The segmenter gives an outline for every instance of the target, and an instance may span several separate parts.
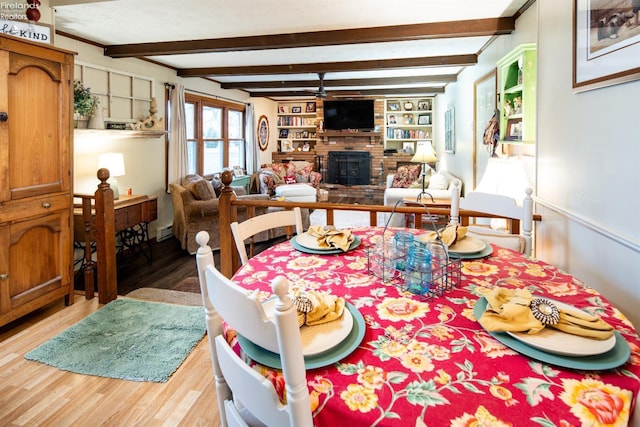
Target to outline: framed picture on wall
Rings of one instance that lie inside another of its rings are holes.
[[[638,79],[640,79],[640,66],[638,60],[640,54],[640,13],[636,2],[617,2],[608,3],[589,0],[574,0],[573,39],[573,88],[575,92],[585,91]],[[623,3],[627,6],[624,10]]]
[[[455,127],[454,118],[454,108],[452,107],[445,111],[445,124],[444,128],[445,134],[445,152],[450,153],[455,153],[455,136],[454,131]]]
[[[265,115],[261,115],[258,121],[257,132],[257,137],[258,145],[261,151],[265,151],[267,149],[269,140],[269,128],[268,119]]]

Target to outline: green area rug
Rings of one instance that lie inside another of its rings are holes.
[[[203,337],[206,331],[204,308],[123,298],[110,302],[102,308],[25,355],[26,359],[41,362],[67,371],[98,376],[136,381],[166,382],[182,363],[191,351]]]

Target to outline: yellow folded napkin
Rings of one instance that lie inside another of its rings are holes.
[[[611,337],[614,331],[612,327],[599,318],[577,309],[569,311],[558,307],[555,318],[551,317],[548,322],[545,313],[541,314],[534,308],[532,312],[532,301],[536,307],[540,303],[540,299],[535,299],[527,289],[508,289],[497,287],[485,295],[487,302],[487,309],[478,321],[487,331],[496,332],[523,332],[529,334],[534,334],[546,327],[552,328],[575,335],[602,340]],[[546,306],[548,301],[543,301],[542,306]],[[545,323],[539,319],[545,319]]]
[[[350,230],[339,230],[332,226],[326,226],[314,225],[309,227],[308,234],[316,238],[320,247],[323,248],[338,248],[346,252],[349,248],[353,239],[352,234]]]
[[[309,290],[305,291],[297,291],[294,300],[298,315],[298,322],[299,326],[307,325],[312,326],[330,322],[341,318],[344,310],[345,304],[344,298],[322,292]]]
[[[448,247],[454,245],[457,241],[462,240],[466,236],[467,228],[466,226],[461,226],[457,224],[453,224],[447,226],[443,229],[439,233],[441,241]],[[428,241],[436,240],[439,234],[435,231],[430,231],[426,236]]]

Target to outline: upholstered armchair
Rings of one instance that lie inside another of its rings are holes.
[[[197,175],[188,175],[182,181],[182,185],[176,184],[170,184],[170,189],[174,211],[173,226],[172,232],[181,243],[181,247],[194,255],[198,247],[195,239],[196,233],[202,230],[208,231],[210,238],[209,245],[214,249],[219,248],[218,216],[219,206],[218,195],[211,181]],[[269,200],[267,195],[246,195],[243,187],[232,187],[238,198],[246,198],[258,200]],[[238,216],[239,221],[246,219],[246,209],[239,207]],[[256,208],[256,216],[267,212],[267,208]],[[270,236],[265,235],[255,241],[269,240]]]
[[[222,185],[219,180],[209,181],[198,175],[188,175],[183,179],[181,184],[170,184],[170,189],[174,212],[172,231],[174,235],[180,242],[182,248],[187,250],[191,254],[195,254],[198,247],[194,237],[199,231],[204,230],[208,232],[210,237],[209,246],[214,250],[220,248],[219,231],[219,193]],[[261,233],[254,237],[255,242],[266,241],[286,234],[285,228],[280,228]],[[245,187],[232,187],[238,199],[269,200],[269,195],[258,194],[246,195]],[[246,220],[247,216],[246,208],[239,206],[237,212],[239,222]],[[261,215],[277,208],[263,208],[255,207],[255,216]],[[307,228],[309,224],[309,216],[308,209],[303,209],[303,225]]]

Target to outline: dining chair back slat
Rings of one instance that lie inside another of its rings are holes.
[[[252,237],[262,232],[281,227],[295,227],[296,234],[300,235],[303,231],[303,227],[301,210],[298,206],[290,210],[286,210],[271,212],[251,218],[240,223],[234,221],[230,225],[236,246],[240,259],[242,265],[246,264],[250,256],[253,257],[253,246]],[[250,250],[250,254],[247,253],[246,246],[247,239],[249,239]]]
[[[514,198],[502,195],[479,192],[469,192],[462,198],[452,201],[451,216],[451,223],[459,223],[460,210],[476,213],[478,217],[504,218],[509,225],[509,233],[487,227],[471,225],[467,227],[467,235],[479,238],[489,243],[493,243],[499,246],[511,248],[528,255],[532,255],[533,247],[533,207],[532,190],[527,188],[521,205],[519,205]]]
[[[272,290],[275,295],[275,307],[272,315],[268,317],[255,294],[240,287],[224,276],[215,268],[208,244],[209,234],[201,230],[196,236],[199,247],[196,258],[206,316],[212,362],[218,395],[218,404],[223,425],[254,425],[250,423],[241,424],[239,419],[244,421],[243,412],[267,425],[298,426],[311,426],[312,422],[304,361],[296,309],[292,300],[288,295],[289,281],[283,277],[276,277],[272,282]],[[216,321],[209,311],[213,312],[240,335],[257,345],[267,347],[277,342],[285,382],[286,404],[281,403],[272,383],[254,370],[231,348],[225,338],[220,320]],[[234,409],[228,412],[229,404],[234,404]]]

